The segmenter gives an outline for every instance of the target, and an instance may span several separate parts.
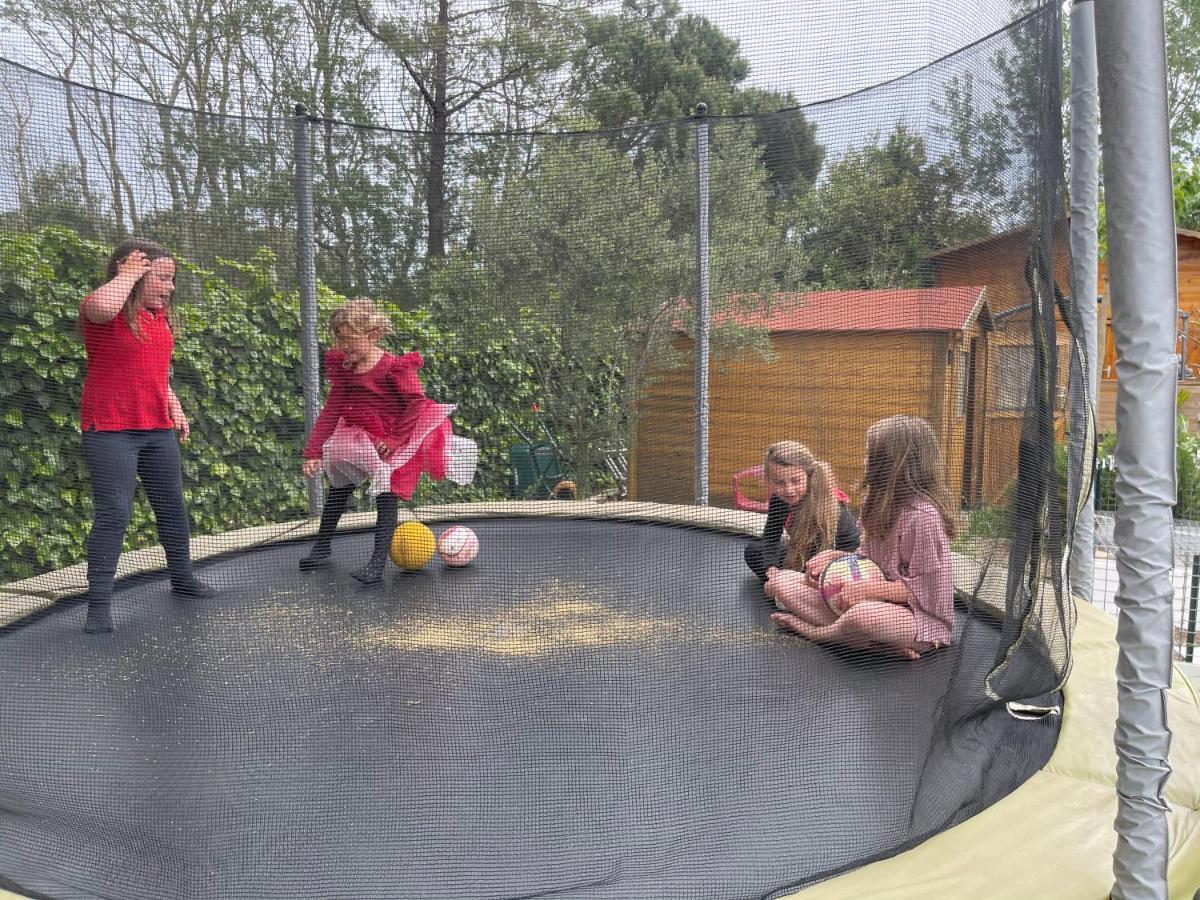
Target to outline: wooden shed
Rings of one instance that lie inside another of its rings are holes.
[[[973,503],[984,490],[986,392],[990,389],[979,373],[987,371],[991,316],[983,287],[967,287],[828,292],[776,295],[768,311],[741,319],[741,324],[766,330],[773,358],[749,352],[736,359],[713,359],[710,368],[709,439],[709,499],[714,505],[732,506],[732,475],[760,462],[766,446],[785,437],[804,442],[833,465],[842,488],[854,496],[860,483],[866,429],[879,418],[900,413],[919,415],[932,423],[943,449],[946,480],[955,495]],[[679,367],[657,371],[639,403],[629,470],[630,497],[637,500],[686,503],[694,500],[693,450],[695,438],[693,339],[680,333],[674,341],[684,361]]]
[[[1029,244],[1029,231],[1023,228],[945,250],[930,256],[935,286],[986,285],[991,311],[1003,318],[1004,312],[1029,302],[1024,279],[1024,267]],[[1181,358],[1180,382],[1194,395],[1200,388],[1200,232],[1177,228],[1178,301],[1179,317],[1178,351]],[[1103,325],[1100,332],[1101,380],[1097,417],[1098,428],[1103,433],[1115,428],[1116,356],[1113,338],[1106,263],[1102,259],[1098,272],[1098,316]],[[1069,253],[1064,222],[1055,255],[1055,276],[1062,290],[1070,290]],[[1014,335],[1008,339],[998,336],[997,342],[1019,343],[1021,339]]]

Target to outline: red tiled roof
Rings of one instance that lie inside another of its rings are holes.
[[[986,290],[980,286],[836,291],[774,295],[769,309],[732,313],[739,324],[766,329],[771,332],[829,332],[962,331],[969,325],[980,309]]]

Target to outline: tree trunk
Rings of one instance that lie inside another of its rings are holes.
[[[435,65],[433,89],[433,105],[431,111],[431,127],[428,177],[426,187],[426,202],[429,234],[427,253],[430,258],[441,258],[445,256],[446,225],[445,171],[447,150],[447,136],[449,120],[447,100],[449,18],[449,0],[439,0],[435,53]]]

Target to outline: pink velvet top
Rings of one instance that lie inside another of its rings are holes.
[[[426,397],[417,372],[425,363],[418,352],[410,352],[398,357],[385,352],[374,367],[363,373],[356,373],[344,367],[345,357],[340,351],[332,350],[326,354],[326,370],[331,386],[303,453],[306,458],[321,459],[323,447],[340,420],[366,431],[374,441],[387,444],[389,453],[408,442]]]
[[[901,512],[891,532],[881,538],[867,536],[857,552],[876,563],[888,579],[904,582],[911,595],[909,603],[915,616],[918,641],[930,645],[944,646],[952,643],[954,624],[952,563],[948,539],[940,513],[934,505],[923,498],[917,498]]]

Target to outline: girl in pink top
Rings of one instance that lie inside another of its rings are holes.
[[[364,584],[380,583],[398,514],[398,498],[410,499],[423,472],[438,480],[449,477],[460,483],[470,482],[473,472],[458,472],[451,453],[469,456],[474,442],[453,435],[448,416],[456,407],[427,399],[418,374],[424,360],[416,351],[397,356],[384,352],[378,342],[392,331],[389,319],[366,297],[347,302],[331,316],[330,328],[337,348],[326,354],[326,373],[332,385],[304,450],[303,473],[310,478],[324,471],[329,483],[316,543],[308,555],[299,562],[302,570],[329,566],[331,540],[351,493],[359,483],[368,482],[368,495],[376,499],[377,513],[374,549],[369,562],[353,576]]]
[[[815,641],[863,649],[878,649],[912,659],[953,642],[953,583],[949,542],[955,529],[940,476],[941,467],[936,439],[926,420],[902,415],[879,420],[868,431],[863,485],[866,495],[859,515],[865,537],[857,553],[878,565],[886,580],[866,580],[847,584],[835,596],[836,610],[823,599],[815,586],[823,569],[837,553],[827,551],[809,560],[803,582],[786,572],[770,570],[765,591],[788,611],[772,614],[777,624]]]

